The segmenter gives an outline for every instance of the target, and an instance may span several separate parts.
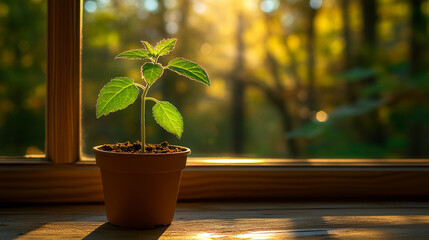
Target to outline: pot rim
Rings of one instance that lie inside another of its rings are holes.
[[[93,152],[97,152],[105,154],[122,155],[127,155],[134,156],[132,155],[143,156],[156,156],[175,155],[183,155],[181,154],[187,155],[191,153],[191,151],[189,148],[181,146],[175,145],[171,145],[169,146],[184,148],[187,150],[179,152],[161,153],[136,153],[122,152],[118,152],[106,151],[99,149],[99,148],[104,145],[97,145],[92,148]]]

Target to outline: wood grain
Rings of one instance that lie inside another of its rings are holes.
[[[224,199],[303,199],[307,200],[314,199],[334,200],[339,199],[366,199],[364,200],[401,198],[414,199],[424,199],[429,197],[429,169],[421,167],[388,167],[384,168],[364,167],[234,167],[195,167],[190,166],[184,170],[179,193],[179,200]],[[99,170],[93,163],[64,165],[58,165],[36,163],[32,164],[0,164],[0,202],[103,202],[103,195]]]
[[[81,0],[48,0],[48,47],[47,96],[46,137],[46,158],[55,163],[71,163],[79,160],[80,136],[80,90],[81,62],[80,58],[81,54]]]
[[[136,230],[122,229],[107,223],[103,205],[52,205],[34,206],[0,207],[0,239],[144,239],[256,239],[429,239],[429,202],[396,202],[350,203],[346,202],[332,203],[309,202],[305,203],[283,203],[279,202],[239,203],[216,203],[205,203],[179,203],[176,210],[175,217],[171,226],[149,230]]]
[[[189,157],[187,164],[189,166],[209,167],[222,166],[220,167],[229,166],[227,167],[236,166],[263,167],[267,166],[280,167],[340,167],[350,168],[351,167],[378,167],[382,168],[389,167],[429,167],[429,159],[293,159],[271,158],[244,158],[222,157]],[[95,158],[84,158],[83,161],[94,162]]]
[[[416,168],[408,168],[396,169],[352,168],[319,167],[313,168],[306,167],[302,168],[269,168],[221,167],[213,168],[188,168],[182,177],[182,182],[179,194],[180,199],[226,199],[230,198],[251,199],[277,198],[282,199],[326,199],[331,200],[348,198],[349,199],[365,199],[399,197],[418,197],[423,198],[429,196],[428,180],[429,172]]]

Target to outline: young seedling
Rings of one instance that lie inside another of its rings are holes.
[[[101,89],[97,100],[96,113],[97,118],[115,111],[123,109],[135,102],[139,93],[139,88],[142,89],[141,102],[141,141],[142,147],[141,151],[145,152],[146,135],[145,130],[145,104],[146,100],[150,100],[156,103],[152,108],[153,116],[157,123],[167,131],[175,135],[180,139],[183,131],[183,119],[177,108],[167,101],[160,101],[152,97],[146,97],[150,87],[164,74],[164,69],[168,69],[181,75],[210,86],[210,81],[206,71],[197,64],[183,58],[176,58],[172,60],[165,66],[158,62],[159,57],[170,53],[174,48],[176,43],[176,39],[165,39],[153,46],[146,41],[142,41],[144,48],[126,51],[116,56],[116,59],[139,60],[144,60],[145,62],[141,67],[142,83],[136,83],[133,79],[126,77],[118,77],[113,79]]]

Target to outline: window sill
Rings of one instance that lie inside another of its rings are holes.
[[[79,204],[64,205],[48,204],[50,205],[8,206],[0,207],[0,223],[0,238],[5,239],[168,239],[172,240],[185,239],[428,239],[429,210],[427,202],[390,202],[367,203],[357,202],[309,202],[301,203],[263,202],[182,203],[177,204],[174,220],[170,226],[150,230],[140,231],[119,228],[107,223],[104,206],[100,204],[83,205]]]
[[[275,159],[267,160],[263,165],[249,164],[240,165],[236,159],[230,164],[221,164],[213,163],[214,158],[191,158],[187,167],[183,172],[179,195],[179,200],[214,199],[339,199],[407,198],[412,199],[417,197],[422,198],[429,197],[429,160],[328,160],[287,160]],[[99,170],[94,162],[80,162],[73,164],[59,164],[55,165],[47,161],[35,160],[1,160],[0,165],[0,202],[103,202],[103,195]]]

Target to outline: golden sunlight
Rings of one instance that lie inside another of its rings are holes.
[[[318,111],[316,114],[316,120],[320,122],[324,122],[328,120],[328,114],[326,112],[322,111]]]
[[[200,233],[195,236],[197,238],[195,239],[204,240],[209,240],[218,238],[222,238],[228,235],[222,235],[211,233]]]
[[[256,232],[253,232],[244,234],[240,234],[236,236],[237,238],[246,239],[275,239],[279,232],[277,231],[260,231]]]
[[[264,163],[265,161],[266,160],[256,159],[208,159],[203,161],[206,163],[223,164],[243,164],[260,163]]]

